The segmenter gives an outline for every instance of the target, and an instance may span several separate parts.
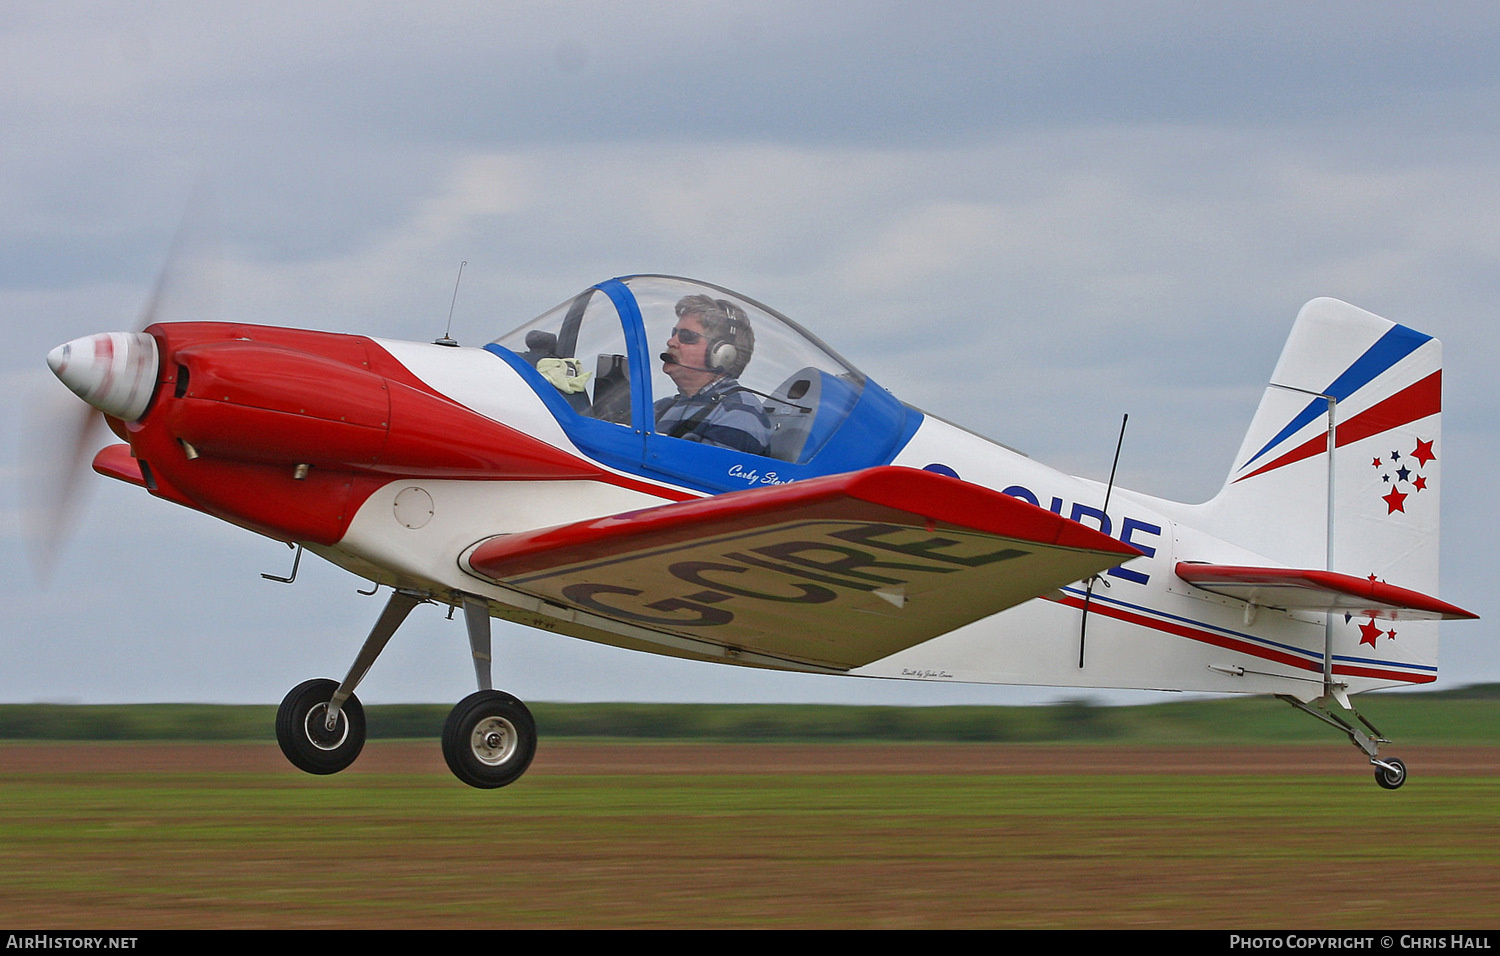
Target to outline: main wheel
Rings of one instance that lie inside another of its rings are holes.
[[[337,773],[352,764],[362,750],[366,734],[365,720],[360,702],[352,694],[340,709],[335,727],[330,731],[325,724],[329,701],[339,685],[335,680],[315,679],[300,684],[289,692],[278,709],[276,727],[278,742],[283,753],[294,766],[308,773],[323,775]]]
[[[1377,765],[1374,772],[1375,779],[1378,785],[1385,789],[1392,790],[1400,788],[1404,783],[1407,775],[1404,763],[1399,759],[1394,758],[1384,762],[1389,764],[1389,768]]]
[[[443,753],[449,768],[458,779],[472,787],[490,789],[506,786],[520,777],[529,766],[535,753],[537,738],[534,719],[520,699],[502,691],[484,690],[470,695],[456,705],[446,721],[442,738]]]

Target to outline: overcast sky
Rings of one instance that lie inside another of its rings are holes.
[[[1487,582],[1497,510],[1486,480],[1499,469],[1495,312],[1500,275],[1500,7],[1487,3],[1282,2],[950,3],[607,2],[228,3],[182,2],[4,4],[0,12],[0,370],[8,398],[0,466],[19,485],[22,440],[40,397],[63,391],[44,366],[47,349],[84,333],[132,328],[184,220],[188,238],[162,318],[249,321],[431,341],[444,330],[460,261],[467,261],[452,317],[455,338],[480,345],[601,279],[643,271],[688,275],[728,286],[790,315],[902,398],[1072,473],[1105,479],[1122,413],[1131,415],[1118,483],[1179,500],[1203,501],[1218,490],[1299,306],[1314,296],[1334,295],[1445,341],[1443,597],[1485,618],[1445,626],[1440,686],[1500,680],[1500,598]],[[20,498],[5,505],[0,701],[274,701],[307,676],[342,677],[384,600],[354,593],[364,582],[313,559],[290,588],[258,577],[290,569],[287,548],[90,473],[73,532],[43,585],[22,553]],[[649,657],[501,625],[496,683],[528,700],[766,700],[1011,703],[1081,696],[1079,692],[943,686],[771,674]],[[473,688],[463,625],[429,606],[417,609],[359,689],[366,702],[457,700]]]

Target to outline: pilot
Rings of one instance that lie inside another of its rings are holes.
[[[663,372],[676,384],[677,395],[657,401],[654,408],[657,433],[758,455],[766,455],[771,430],[760,401],[737,381],[754,352],[754,333],[742,308],[726,300],[695,293],[680,299],[675,308],[677,323],[661,356]]]

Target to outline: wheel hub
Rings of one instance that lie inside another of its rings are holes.
[[[309,742],[320,750],[330,751],[338,749],[348,737],[348,724],[341,713],[333,730],[328,728],[326,717],[328,707],[327,703],[320,703],[309,709],[304,722],[305,733]]]
[[[500,717],[489,717],[477,723],[471,736],[471,744],[475,758],[488,766],[499,766],[511,758],[516,751],[518,740],[518,734],[510,722]]]

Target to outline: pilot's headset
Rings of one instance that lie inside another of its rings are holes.
[[[711,341],[706,353],[706,358],[709,368],[734,377],[741,370],[736,366],[740,356],[738,343],[741,337],[741,330],[746,324],[746,317],[739,307],[724,299],[718,299],[713,302],[726,317],[726,323],[723,333]]]

